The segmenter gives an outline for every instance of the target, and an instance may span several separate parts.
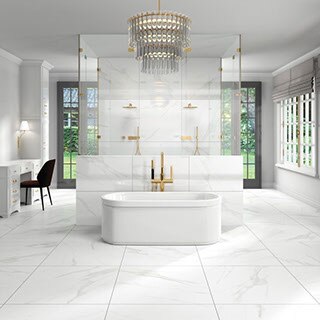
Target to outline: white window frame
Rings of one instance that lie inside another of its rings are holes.
[[[286,99],[278,103],[279,120],[278,125],[280,137],[279,146],[280,147],[277,166],[289,170],[315,177],[317,174],[317,151],[318,147],[317,142],[317,129],[316,96],[314,92],[311,92],[306,94]]]

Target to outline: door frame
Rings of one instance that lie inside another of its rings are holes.
[[[63,170],[64,156],[64,120],[63,97],[63,88],[78,88],[79,91],[79,83],[76,81],[58,81],[57,84],[57,160],[58,158],[57,165],[57,188],[69,188],[71,189],[76,187],[76,179],[64,179],[63,176],[64,168]],[[78,113],[79,111],[79,96],[78,98]],[[79,123],[78,126],[79,128]]]
[[[253,188],[261,188],[262,184],[262,173],[261,140],[261,116],[262,110],[261,112],[262,104],[262,83],[258,81],[245,81],[241,83],[241,88],[255,88],[256,95],[255,96],[255,139],[256,143],[255,154],[255,179],[244,179],[244,188],[248,189]]]

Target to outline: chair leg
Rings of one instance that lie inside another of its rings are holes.
[[[53,205],[51,196],[50,191],[48,186],[47,189],[50,201],[51,205]]]
[[[43,191],[41,187],[40,190],[41,197],[42,207],[43,212],[44,210],[44,206],[43,195]]]
[[[28,188],[26,188],[25,202],[25,205],[29,204],[28,203]]]

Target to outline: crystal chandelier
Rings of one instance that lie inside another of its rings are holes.
[[[158,12],[146,12],[138,14],[128,19],[129,47],[129,52],[135,52],[135,58],[141,62],[141,72],[149,74],[159,75],[173,73],[179,71],[179,62],[183,57],[183,51],[187,52],[191,51],[190,31],[191,27],[191,19],[185,15],[173,12],[160,11],[160,0],[158,0]]]

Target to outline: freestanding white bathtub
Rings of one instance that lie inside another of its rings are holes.
[[[102,220],[102,236],[105,241],[110,244],[133,245],[198,245],[211,244],[219,241],[221,230],[221,197],[213,193],[179,192],[123,192],[119,193],[113,193],[102,196],[103,207]]]

